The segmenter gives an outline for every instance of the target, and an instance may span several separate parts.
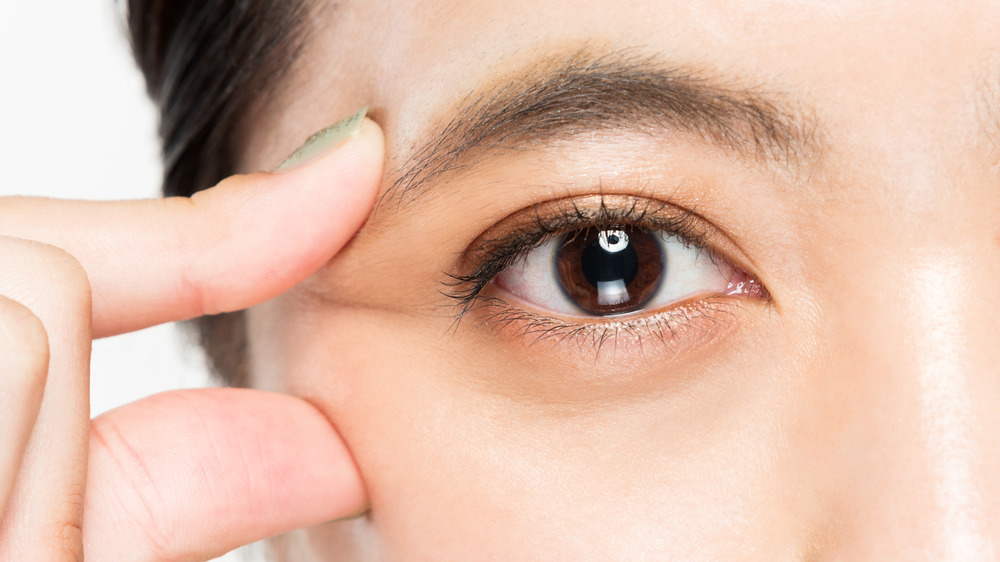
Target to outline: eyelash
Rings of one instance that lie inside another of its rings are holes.
[[[455,319],[455,327],[474,309],[494,308],[481,322],[501,329],[516,326],[516,333],[537,341],[549,339],[559,341],[574,340],[582,346],[600,351],[607,342],[626,336],[634,337],[641,347],[644,334],[652,335],[665,344],[675,341],[678,333],[702,320],[717,321],[719,314],[731,314],[738,301],[727,295],[701,297],[696,301],[679,304],[651,315],[638,314],[609,321],[596,317],[584,322],[570,322],[514,307],[499,297],[484,295],[484,291],[497,276],[544,243],[564,233],[587,228],[599,229],[620,226],[629,226],[663,231],[679,238],[698,250],[707,252],[713,261],[729,262],[713,251],[711,242],[717,231],[693,211],[681,208],[669,202],[637,196],[614,196],[615,205],[608,205],[609,196],[599,195],[597,206],[583,207],[577,202],[587,197],[571,198],[545,203],[514,214],[490,230],[500,230],[499,236],[478,239],[465,253],[460,268],[469,274],[449,274],[444,294],[455,301],[458,310]],[[769,299],[765,288],[751,277],[747,280],[753,287],[752,296]],[[505,228],[506,222],[515,222],[514,228]],[[523,219],[524,213],[532,213],[529,220]]]

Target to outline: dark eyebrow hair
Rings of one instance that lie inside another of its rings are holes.
[[[469,166],[469,159],[486,151],[529,149],[552,140],[600,130],[621,128],[661,135],[664,129],[695,134],[706,140],[748,158],[794,170],[807,161],[815,161],[820,153],[816,124],[806,113],[790,109],[778,95],[762,93],[759,89],[729,87],[724,81],[703,77],[682,68],[665,66],[652,57],[640,58],[623,54],[595,55],[580,51],[568,57],[537,61],[527,70],[497,81],[498,85],[466,96],[451,113],[452,117],[430,134],[429,139],[417,147],[402,165],[382,200],[419,195],[433,180]]]

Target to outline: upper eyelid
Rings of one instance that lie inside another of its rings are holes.
[[[456,317],[460,319],[471,309],[483,288],[515,260],[559,233],[589,226],[611,225],[617,220],[624,224],[663,230],[676,235],[715,256],[718,250],[706,239],[719,232],[716,227],[692,211],[665,200],[633,195],[590,194],[550,201],[516,212],[506,217],[478,237],[462,255],[456,273],[448,273],[447,290],[442,292],[460,304]],[[487,234],[513,221],[520,223],[496,238],[487,238]],[[557,213],[546,218],[541,214],[542,209],[556,207]],[[533,210],[533,220],[521,216]],[[478,260],[470,258],[469,254],[479,255]],[[472,272],[464,274],[460,272],[464,269]]]
[[[513,233],[537,230],[539,234],[550,235],[588,225],[611,225],[618,221],[624,224],[634,224],[678,232],[698,244],[708,232],[697,232],[688,226],[703,224],[709,232],[717,229],[695,213],[666,200],[634,195],[609,195],[599,194],[575,196],[543,203],[514,213],[502,219],[486,232],[504,228],[504,224],[516,219],[527,211],[535,210],[532,222],[521,220],[522,228],[511,229]],[[498,240],[485,238],[485,231],[470,246],[468,251],[476,251],[487,248]],[[550,206],[564,206],[556,214],[545,217],[538,210]],[[581,204],[588,199],[597,199],[600,205],[588,207]],[[617,201],[625,203],[621,205],[607,205],[608,201]],[[668,214],[664,209],[673,209]]]

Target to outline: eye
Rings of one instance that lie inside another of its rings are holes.
[[[590,227],[567,232],[545,241],[495,277],[497,288],[545,311],[562,315],[612,316],[636,313],[647,309],[654,310],[701,294],[730,294],[744,289],[738,270],[713,257],[711,253],[676,235],[660,230],[623,225],[598,228]]]
[[[750,262],[725,233],[696,212],[665,201],[632,195],[594,194],[550,201],[513,213],[482,233],[464,252],[454,274],[447,274],[446,294],[458,303],[457,321],[470,315],[478,320],[474,325],[494,327],[498,332],[532,341],[579,342],[581,350],[595,349],[599,357],[608,342],[622,343],[622,349],[642,349],[642,341],[649,335],[673,351],[703,340],[717,326],[733,326],[728,322],[715,321],[736,319],[743,303],[771,303],[770,294],[757,278],[738,265]]]

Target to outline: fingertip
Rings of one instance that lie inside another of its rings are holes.
[[[282,173],[300,168],[315,160],[336,150],[352,138],[360,135],[362,126],[365,122],[369,107],[364,107],[344,119],[322,129],[313,134],[300,146],[280,164],[276,167],[275,171]]]
[[[93,333],[99,338],[166,322],[245,309],[274,297],[292,288],[333,258],[369,218],[381,187],[385,152],[383,130],[369,118],[362,119],[340,143],[280,172],[261,172],[231,176],[189,198],[179,196],[161,200],[59,206],[64,214],[88,217],[82,224],[101,231],[105,241],[72,248],[86,265],[94,288]],[[66,238],[76,243],[87,238],[81,234]]]
[[[358,126],[356,132],[345,139],[341,144],[297,167],[269,173],[271,180],[294,189],[298,186],[311,186],[315,188],[313,201],[318,204],[329,203],[333,212],[338,212],[351,203],[358,209],[364,209],[366,217],[374,201],[381,185],[385,153],[384,136],[381,127],[374,121],[366,116]]]
[[[381,185],[384,155],[384,140],[381,128],[373,120],[365,118],[355,134],[334,150],[293,169],[229,178],[194,201],[212,211],[214,222],[204,221],[210,229],[193,235],[202,237],[211,251],[194,254],[187,267],[180,290],[197,297],[200,302],[196,315],[213,314],[243,309],[273,297],[289,289],[328,262],[362,226],[370,214]]]

